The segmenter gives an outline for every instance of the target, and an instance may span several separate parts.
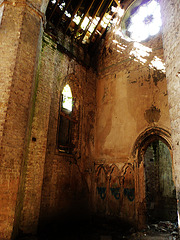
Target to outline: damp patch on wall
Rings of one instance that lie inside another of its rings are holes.
[[[128,199],[129,201],[133,201],[135,198],[135,189],[134,188],[130,189],[132,188],[125,188],[124,190],[124,194]]]
[[[97,191],[101,199],[104,200],[106,197],[106,188],[104,187],[97,187]]]
[[[120,198],[120,188],[110,188],[111,192],[111,193],[114,197],[115,199],[119,200]]]
[[[144,114],[145,120],[149,123],[151,123],[158,122],[161,116],[160,112],[161,114],[160,108],[159,110],[156,106],[152,105],[149,109],[146,110]]]

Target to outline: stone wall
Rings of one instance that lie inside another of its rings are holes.
[[[180,15],[180,6],[178,1],[173,0],[169,1],[165,0],[160,1],[161,5],[162,18],[163,24],[163,38],[164,54],[166,66],[166,74],[167,78],[169,109],[171,122],[173,147],[174,165],[175,173],[176,189],[178,204],[178,212],[179,212],[180,206],[179,202],[180,196],[179,194],[180,190],[180,169],[179,165],[180,147],[179,143],[180,135],[180,119],[179,115],[180,107],[180,102],[179,98],[180,94],[180,68],[179,64],[180,58],[180,23],[179,19]]]
[[[143,208],[145,199],[145,193],[139,191],[141,182],[137,179],[144,179],[144,176],[137,176],[140,174],[144,174],[144,170],[140,171],[140,165],[136,165],[138,161],[138,156],[132,157],[133,146],[139,135],[149,129],[157,128],[166,130],[170,132],[170,125],[168,105],[168,97],[163,56],[163,50],[161,34],[147,42],[141,43],[137,43],[129,42],[117,34],[117,27],[108,33],[100,48],[100,54],[98,64],[97,98],[96,130],[95,147],[95,161],[98,169],[100,166],[105,170],[107,165],[111,167],[114,165],[118,168],[116,178],[120,178],[121,188],[118,184],[119,194],[121,197],[121,203],[115,214],[131,222],[138,217],[138,211]],[[99,193],[99,189],[102,187],[107,194],[107,200],[110,196],[106,182],[108,177],[104,177],[104,182],[94,179],[98,186],[94,193],[95,205],[99,206],[98,201],[103,192]],[[111,208],[104,197],[101,201],[101,213],[108,215],[112,213],[109,209]],[[125,181],[123,175],[126,164],[131,164],[131,174],[127,171],[128,179],[124,187],[122,182]],[[160,64],[155,66],[155,62]],[[138,219],[139,223],[142,220]]]
[[[0,181],[0,202],[1,206],[0,217],[0,237],[2,240],[11,238],[13,227],[15,232],[17,231],[19,220],[19,216],[22,206],[22,201],[23,195],[22,186],[24,182],[25,164],[27,153],[28,138],[31,127],[30,118],[34,85],[34,75],[39,51],[40,39],[42,28],[42,16],[37,9],[30,6],[24,1],[1,1],[2,6],[4,6],[0,29],[0,50],[1,54],[0,65],[0,73],[1,77],[0,82],[0,105],[1,109],[0,114],[0,141],[1,145],[0,154],[0,170],[1,174]]]
[[[43,181],[41,205],[40,224],[42,226],[50,221],[52,223],[56,221],[70,221],[70,218],[80,217],[88,212],[90,201],[90,197],[89,193],[91,188],[90,174],[92,170],[93,162],[94,140],[94,127],[95,121],[96,99],[95,95],[96,91],[96,74],[92,69],[81,65],[76,60],[71,58],[59,50],[57,45],[49,36],[45,34],[43,40],[43,45],[41,55],[41,61],[38,75],[39,83],[37,90],[37,98],[32,133],[32,137],[36,138],[36,142],[32,142],[32,149],[31,158],[34,174],[36,177],[40,168],[43,172],[43,166],[36,167],[36,162],[44,164],[44,170]],[[74,138],[75,147],[72,154],[59,152],[57,144],[57,135],[59,116],[61,93],[64,86],[68,83],[71,89],[74,102],[73,110],[76,121],[76,134]],[[37,207],[34,201],[33,196],[38,194],[34,188],[28,208],[23,208],[26,215],[26,219],[30,218],[34,221],[28,210],[33,208],[37,213]],[[30,182],[27,187],[28,197],[31,186],[38,183],[39,178],[35,177],[35,182]],[[45,157],[45,163],[43,163],[43,156]],[[27,224],[26,231],[30,229]]]
[[[179,125],[179,78],[180,74],[179,65],[179,5],[175,0],[161,0],[163,20],[163,43],[160,35],[146,43],[134,44],[120,37],[112,30],[101,44],[98,62],[98,76],[88,67],[76,61],[73,56],[69,56],[49,37],[45,34],[37,73],[38,54],[40,50],[43,19],[48,0],[28,1],[0,1],[2,13],[0,29],[0,78],[0,141],[1,145],[0,154],[1,161],[0,166],[0,238],[4,240],[15,238],[19,229],[24,233],[36,233],[39,219],[42,225],[54,220],[66,221],[69,216],[76,221],[78,216],[87,217],[89,209],[104,216],[117,216],[132,223],[136,218],[141,226],[145,223],[145,184],[143,163],[137,154],[133,154],[133,150],[139,148],[135,144],[137,138],[143,133],[154,134],[153,129],[159,129],[158,133],[165,132],[170,132],[169,107],[170,111],[173,144],[175,177],[176,183],[177,197],[179,202]],[[60,94],[66,82],[70,85],[75,101],[77,126],[76,131],[76,148],[72,155],[59,153],[57,146],[57,133],[59,113]],[[163,67],[163,46],[165,51],[166,73],[169,88],[167,93],[166,79]],[[158,67],[154,65],[155,61],[159,63]]]

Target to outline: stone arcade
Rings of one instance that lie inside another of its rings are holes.
[[[71,231],[73,226],[78,227],[99,217],[120,221],[137,229],[142,229],[149,223],[161,221],[178,222],[180,207],[179,203],[180,197],[180,3],[176,0],[158,0],[161,8],[162,26],[160,32],[144,41],[129,41],[122,32],[124,28],[128,27],[127,20],[129,16],[127,12],[132,13],[136,8],[154,0],[137,0],[134,7],[131,0],[78,1],[20,0],[0,0],[0,168],[0,240],[11,240],[27,234],[36,234],[40,230],[44,231],[54,225],[62,231],[65,226]],[[90,21],[98,20],[91,31],[87,29],[88,23],[83,28],[83,23],[88,15]],[[110,7],[125,10],[124,15],[112,12],[108,15]],[[104,28],[101,21],[105,15],[112,18]],[[145,17],[145,25],[153,20],[153,15]],[[83,8],[84,12],[79,20],[78,14]],[[131,28],[132,36],[136,35]],[[56,23],[59,28],[53,28]]]

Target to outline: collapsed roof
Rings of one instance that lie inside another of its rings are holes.
[[[91,46],[98,42],[109,27],[110,27],[117,12],[118,7],[120,7],[120,1],[116,0],[71,0],[50,0],[46,13],[47,23],[46,31],[55,35],[60,30],[65,34],[69,35],[71,39],[79,45],[84,46]]]

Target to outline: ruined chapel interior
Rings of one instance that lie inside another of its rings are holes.
[[[134,229],[138,231],[161,221],[168,221],[179,226],[180,176],[180,1],[174,0],[0,0],[0,147],[0,240],[27,239],[34,236],[44,240],[56,239],[69,240],[120,240],[122,236],[102,237],[101,228],[125,230]]]

